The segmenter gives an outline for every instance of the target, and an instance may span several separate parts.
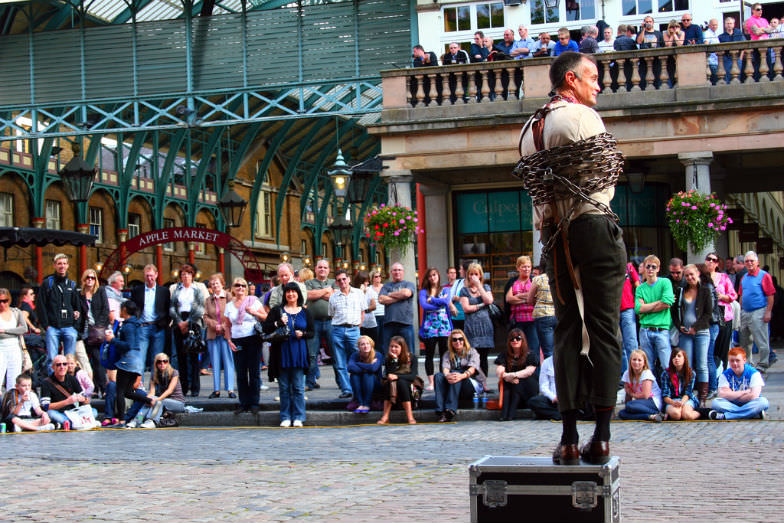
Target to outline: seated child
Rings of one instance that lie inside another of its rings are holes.
[[[32,390],[32,378],[26,374],[20,374],[16,379],[16,388],[7,391],[2,400],[2,420],[9,426],[13,426],[16,433],[23,430],[34,431],[47,431],[55,429],[47,413],[41,409],[38,397]]]
[[[617,414],[620,418],[626,420],[647,420],[659,422],[663,420],[661,412],[661,390],[650,368],[645,351],[637,349],[631,352],[629,360],[629,367],[622,377],[626,394],[626,407]]]
[[[768,400],[760,395],[764,384],[761,373],[747,362],[745,350],[740,347],[731,348],[728,354],[728,364],[730,368],[725,371],[719,376],[718,385],[718,397],[712,401],[712,408],[709,412],[709,418],[713,420],[755,418],[765,418],[765,413],[769,406]]]

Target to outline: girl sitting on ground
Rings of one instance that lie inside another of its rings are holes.
[[[82,388],[84,396],[90,398],[95,390],[95,386],[93,381],[85,370],[81,369],[78,364],[77,359],[75,354],[66,354],[66,358],[68,365],[68,374],[75,376]]]
[[[385,397],[382,418],[376,423],[381,424],[387,424],[389,420],[389,415],[392,407],[396,402],[400,402],[406,415],[409,424],[415,424],[416,422],[413,416],[411,400],[411,384],[416,375],[411,369],[411,358],[407,344],[402,336],[393,336],[390,340],[385,363],[384,376],[382,380],[382,389]]]
[[[354,397],[349,406],[356,405],[352,412],[359,413],[369,413],[372,395],[375,390],[380,389],[381,383],[381,375],[382,359],[374,350],[374,343],[371,337],[365,335],[358,337],[358,351],[351,353],[347,365]]]
[[[517,327],[509,332],[507,342],[507,350],[496,358],[495,362],[498,378],[503,381],[503,404],[500,421],[513,420],[518,406],[527,406],[527,401],[537,395],[539,390],[536,359],[529,349],[523,331]]]
[[[647,420],[659,422],[663,420],[661,413],[661,391],[649,366],[646,353],[638,349],[631,352],[629,367],[622,377],[626,398],[626,407],[617,414],[620,418],[626,420]]]
[[[695,374],[690,367],[687,354],[682,348],[672,348],[668,369],[661,374],[662,394],[662,400],[665,405],[666,418],[672,420],[697,420],[700,415],[697,409],[699,405],[694,393]]]

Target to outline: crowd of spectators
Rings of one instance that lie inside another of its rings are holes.
[[[221,274],[210,275],[208,287],[194,280],[194,267],[183,265],[179,281],[167,288],[157,284],[157,267],[145,267],[145,285],[130,292],[126,300],[117,274],[102,286],[93,270],[86,271],[79,286],[68,278],[68,259],[58,255],[43,295],[24,288],[17,308],[10,306],[10,292],[0,288],[0,364],[6,391],[2,404],[4,422],[18,430],[48,430],[69,422],[68,411],[104,396],[103,426],[152,427],[171,425],[190,397],[199,396],[199,361],[209,353],[215,380],[210,398],[220,397],[221,369],[229,398],[239,400],[235,413],[260,411],[261,366],[266,364],[271,379],[278,381],[281,427],[301,427],[306,421],[306,391],[319,388],[317,368],[330,355],[341,399],[358,415],[381,410],[380,424],[387,424],[394,406],[404,410],[408,423],[415,424],[414,412],[424,390],[434,390],[437,419],[443,422],[456,420],[459,404],[497,393],[501,420],[513,420],[519,408],[528,407],[540,418],[559,419],[552,358],[555,317],[547,274],[526,256],[517,258],[517,275],[508,280],[501,303],[497,303],[480,264],[470,263],[448,269],[446,283],[436,268],[426,270],[418,294],[399,263],[392,264],[388,283],[377,273],[336,271],[332,281],[327,260],[318,261],[315,273],[296,272],[285,262],[277,270],[278,285],[259,296],[248,293],[248,281],[236,277],[228,289]],[[711,252],[700,265],[685,265],[679,258],[670,259],[668,276],[660,276],[661,262],[654,254],[645,258],[637,269],[629,262],[624,286],[619,329],[624,341],[623,370],[618,379],[626,401],[619,418],[649,421],[764,417],[768,404],[761,392],[768,367],[777,358],[769,343],[774,300],[781,292],[774,279],[759,266],[757,255],[753,251],[726,261]],[[423,311],[419,328],[427,381],[419,379],[413,333],[413,307],[418,303]],[[43,346],[60,335],[61,343],[42,350],[38,384],[25,341]],[[487,383],[490,353],[499,353],[494,362],[500,388],[491,390]],[[498,328],[506,332],[506,346],[497,351],[495,340]],[[75,347],[82,342],[93,357],[80,361]],[[74,344],[64,334],[69,327],[76,333]],[[579,414],[588,420],[592,415],[589,405]],[[142,383],[150,362],[149,387]],[[42,315],[52,319],[49,325],[39,323]],[[53,285],[64,292],[51,293]],[[262,358],[267,343],[270,354]]]

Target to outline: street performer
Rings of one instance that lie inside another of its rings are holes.
[[[562,437],[553,454],[554,464],[575,465],[582,460],[596,465],[609,462],[610,422],[614,406],[622,353],[619,335],[619,312],[626,265],[626,252],[621,229],[610,206],[618,176],[622,172],[623,158],[612,135],[608,134],[599,115],[593,108],[599,88],[596,62],[591,56],[572,52],[564,52],[553,62],[549,74],[555,96],[529,119],[522,131],[519,145],[522,158],[515,170],[533,199],[535,228],[540,229],[549,280],[553,292],[557,323],[554,333],[554,362],[557,398],[562,417]],[[592,437],[582,448],[578,448],[577,416],[587,401],[596,412],[596,426]]]

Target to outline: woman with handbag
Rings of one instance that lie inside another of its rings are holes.
[[[22,346],[19,339],[27,330],[27,326],[21,311],[10,306],[11,296],[8,289],[0,288],[0,388],[5,381],[5,391],[14,389],[16,385],[16,378],[22,371]]]
[[[516,266],[518,273],[518,278],[509,289],[506,294],[506,302],[510,304],[510,322],[513,327],[523,331],[530,351],[535,354],[538,360],[540,346],[536,327],[533,315],[534,307],[534,302],[531,298],[532,281],[530,277],[532,270],[531,258],[523,255],[517,258]]]
[[[488,353],[494,346],[494,328],[489,312],[489,307],[494,301],[490,286],[484,283],[484,273],[481,265],[477,263],[471,263],[468,268],[464,287],[460,292],[461,305],[465,314],[465,331],[466,341],[480,357],[480,368],[486,377],[488,370]]]
[[[96,272],[92,269],[86,269],[82,275],[81,282],[81,294],[82,312],[80,319],[82,326],[80,330],[82,337],[81,341],[85,347],[92,373],[80,365],[91,377],[97,391],[105,393],[107,385],[107,371],[100,363],[100,348],[105,339],[105,332],[109,324],[109,302],[105,287],[100,286]]]
[[[734,317],[732,305],[737,299],[737,294],[730,278],[726,273],[718,272],[717,269],[719,258],[716,253],[712,252],[705,256],[705,268],[713,283],[715,294],[714,306],[711,323],[709,328],[710,334],[710,342],[708,351],[709,390],[708,399],[715,397],[718,387],[718,377],[716,360],[723,362],[723,367],[726,371],[728,354],[732,333],[732,324]]]
[[[235,371],[232,353],[224,336],[223,315],[229,298],[224,288],[225,282],[222,273],[216,273],[209,278],[209,286],[212,292],[206,302],[204,319],[207,331],[206,336],[208,350],[213,373],[213,392],[208,396],[211,399],[220,397],[220,381],[221,369],[224,374],[224,384],[229,398],[233,399],[237,397],[235,393]]]
[[[184,342],[189,333],[191,323],[197,323],[201,329],[202,324],[206,297],[200,286],[194,284],[195,270],[190,264],[184,264],[180,269],[180,281],[175,288],[172,294],[170,304],[170,316],[174,322],[172,328],[183,392],[186,396],[190,392],[192,397],[198,397],[200,389],[200,369],[199,354],[190,352],[186,347]]]
[[[264,333],[272,334],[278,339],[273,341],[273,345],[278,347],[278,355],[274,360],[277,364],[277,375],[279,383],[280,409],[280,426],[285,428],[292,427],[302,427],[305,420],[305,374],[308,369],[308,355],[306,339],[313,338],[315,331],[312,316],[308,310],[303,307],[304,298],[298,284],[292,281],[282,286],[284,301],[281,305],[272,308],[263,325]],[[282,336],[280,331],[286,331],[288,335]]]
[[[432,267],[426,270],[419,296],[419,304],[423,311],[422,320],[419,332],[419,336],[425,345],[425,368],[428,380],[427,390],[434,390],[434,372],[433,357],[437,345],[439,352],[438,362],[447,351],[447,338],[452,330],[451,316],[449,310],[451,303],[449,289],[441,286],[440,274],[437,269]]]
[[[266,312],[261,302],[254,296],[248,296],[248,284],[244,278],[236,277],[232,283],[232,300],[227,302],[223,316],[224,336],[233,355],[237,379],[237,387],[239,406],[233,413],[238,414],[249,411],[255,414],[259,413],[260,389],[260,358],[262,341],[255,328],[256,324],[266,318]]]
[[[384,367],[384,374],[382,380],[382,388],[384,395],[384,406],[382,415],[377,424],[388,424],[392,406],[399,402],[403,408],[409,424],[416,424],[413,414],[411,396],[411,385],[416,375],[412,370],[410,353],[405,339],[401,336],[393,336],[390,340]]]
[[[514,327],[508,334],[506,351],[495,360],[497,377],[503,381],[503,404],[500,421],[509,421],[514,419],[518,406],[527,406],[527,401],[537,395],[539,390],[537,370],[537,359],[528,348],[523,331]]]
[[[143,364],[139,344],[140,321],[137,316],[138,311],[135,302],[128,300],[121,303],[120,316],[123,321],[116,335],[110,330],[106,330],[106,342],[114,346],[120,355],[118,360],[115,364],[116,370],[116,384],[117,390],[114,417],[119,418],[121,424],[125,416],[125,398],[136,400],[134,385],[143,372]]]
[[[460,399],[470,399],[485,389],[486,376],[480,368],[480,355],[471,345],[465,333],[459,329],[454,329],[449,336],[448,351],[443,357],[441,363],[442,372],[435,374],[435,386],[436,414],[440,423],[454,420]]]

